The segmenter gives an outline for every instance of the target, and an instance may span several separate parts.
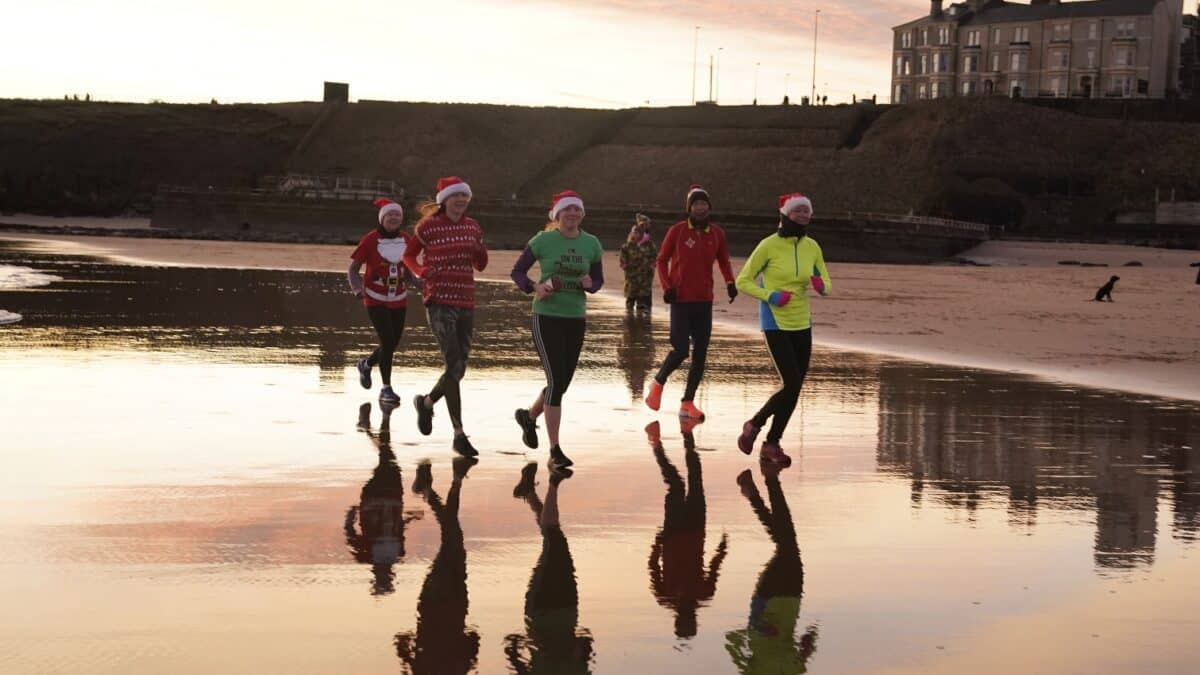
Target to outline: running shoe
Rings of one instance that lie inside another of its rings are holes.
[[[523,431],[522,439],[525,445],[532,450],[538,448],[538,441],[537,426],[527,409],[517,409],[515,412],[515,421],[522,427]]]
[[[757,493],[757,489],[754,483],[752,474],[750,470],[746,469],[737,476],[736,481],[740,489],[741,494],[747,498],[753,498]]]
[[[418,465],[416,472],[416,476],[412,485],[412,492],[416,494],[423,494],[432,484],[431,464],[429,460],[422,460]]]
[[[658,380],[652,380],[647,394],[645,398],[645,403],[651,410],[658,411],[660,407],[663,390],[664,385],[656,381]]]
[[[456,452],[465,457],[476,457],[479,453],[470,442],[468,438],[465,434],[457,434],[453,441],[453,448]]]
[[[370,431],[370,422],[371,402],[365,402],[359,406],[359,415],[356,427],[359,431],[368,432]]]
[[[456,457],[452,460],[452,468],[454,479],[465,479],[471,467],[478,464],[479,460],[475,457],[460,456]]]
[[[737,444],[740,451],[747,455],[751,454],[753,450],[753,446],[757,436],[761,432],[761,427],[755,426],[752,420],[743,423],[742,431],[737,440]]]
[[[400,397],[394,392],[390,385],[385,385],[381,390],[379,397],[380,405],[393,405],[398,406],[401,401]]]
[[[649,445],[653,449],[661,446],[661,432],[660,423],[657,421],[653,421],[644,428]]]
[[[705,421],[705,415],[701,410],[696,407],[692,401],[684,401],[681,405],[678,415],[681,418],[686,418],[701,421]]]
[[[357,368],[360,379],[360,385],[365,389],[370,389],[372,385],[371,374],[371,367],[367,358],[363,357],[357,363]]]
[[[792,460],[782,449],[779,443],[767,441],[762,444],[760,451],[760,457],[762,461],[778,465],[783,467],[790,466]]]
[[[554,445],[550,450],[550,457],[548,461],[548,466],[552,471],[564,469],[574,464],[565,454],[558,445]]]
[[[513,490],[513,496],[516,498],[526,498],[535,493],[535,477],[538,466],[536,462],[530,462],[522,468],[520,480]]]
[[[432,433],[432,428],[433,410],[425,406],[425,396],[417,394],[412,401],[417,412],[418,429],[421,434],[427,436]]]

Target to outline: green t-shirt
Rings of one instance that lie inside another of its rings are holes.
[[[535,299],[533,303],[533,311],[538,314],[563,317],[580,318],[586,315],[586,295],[580,283],[581,277],[588,275],[592,264],[601,262],[602,248],[598,238],[584,231],[576,238],[568,238],[556,229],[542,232],[531,239],[528,245],[539,265],[540,271],[538,283],[544,283],[552,279],[557,280],[560,287],[545,300]]]

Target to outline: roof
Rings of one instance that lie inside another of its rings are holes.
[[[972,25],[1112,16],[1138,16],[1151,14],[1159,0],[1088,0],[1034,5],[1014,2],[991,2],[978,12],[971,12],[966,3],[953,3],[937,17],[926,15],[893,28],[899,29],[917,25],[934,25],[947,22],[954,22],[964,25]],[[958,10],[956,15],[951,14],[951,8]]]

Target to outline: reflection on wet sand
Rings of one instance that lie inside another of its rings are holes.
[[[593,638],[587,629],[578,628],[579,602],[574,562],[560,522],[558,494],[560,484],[573,474],[569,469],[551,470],[544,502],[537,495],[535,480],[537,463],[529,463],[522,470],[521,478],[513,492],[514,497],[524,500],[530,507],[542,536],[541,553],[531,575],[525,597],[525,634],[509,634],[505,639],[504,653],[511,672],[519,674],[566,675],[590,673],[593,654]]]
[[[364,403],[360,406],[358,428],[372,440],[378,451],[378,463],[367,482],[362,487],[359,505],[350,507],[346,513],[344,527],[347,545],[356,562],[371,565],[373,577],[371,595],[386,595],[394,592],[394,565],[405,556],[404,526],[421,514],[404,514],[402,476],[391,446],[390,419],[396,405],[382,405],[382,417],[378,431],[372,431],[370,424],[371,403]]]
[[[1194,449],[1200,446],[1200,419],[1191,405],[1177,405],[1164,401],[1138,401],[1128,396],[1104,392],[1084,392],[1047,383],[1030,383],[1017,389],[1005,375],[974,372],[969,374],[930,367],[886,365],[880,369],[879,463],[882,470],[911,475],[913,507],[928,499],[973,514],[987,499],[1006,498],[1010,524],[1015,528],[1034,529],[1040,508],[1096,511],[1095,564],[1101,568],[1126,568],[1153,562],[1157,532],[1158,503],[1166,486],[1174,513],[1173,536],[1194,542],[1200,521],[1200,456]]]
[[[750,470],[743,471],[736,479],[740,490],[775,545],[774,553],[761,572],[750,602],[750,613],[746,628],[732,631],[726,634],[726,649],[739,673],[805,673],[808,661],[816,650],[818,630],[816,625],[809,625],[798,639],[796,633],[804,587],[804,573],[794,525],[779,478],[780,466],[764,462],[761,466],[769,501],[769,507],[762,499]]]
[[[431,463],[424,462],[419,465],[412,489],[414,493],[423,496],[436,518],[440,532],[440,544],[421,589],[417,606],[417,628],[415,632],[400,632],[394,638],[395,649],[406,673],[417,675],[452,675],[469,673],[475,669],[480,645],[480,632],[466,624],[469,604],[467,585],[466,550],[458,515],[462,485],[470,468],[479,462],[475,458],[455,457],[452,466],[452,480],[444,502],[433,486]]]
[[[686,482],[668,458],[661,437],[659,422],[655,421],[646,428],[647,436],[667,490],[664,500],[664,520],[652,546],[648,562],[652,592],[659,604],[675,612],[674,635],[680,638],[696,637],[698,626],[697,611],[714,597],[721,565],[728,552],[727,536],[723,533],[706,571],[705,567],[706,507],[700,457],[693,442],[685,445]],[[681,433],[691,439],[694,422],[683,419]]]
[[[616,354],[617,364],[626,377],[631,397],[634,401],[640,401],[644,394],[644,386],[648,376],[656,367],[655,359],[656,355],[652,323],[648,315],[638,314],[627,314],[623,320],[622,340]]]

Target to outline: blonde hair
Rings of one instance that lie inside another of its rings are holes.
[[[444,213],[445,211],[444,205],[439,204],[435,201],[431,200],[426,200],[418,203],[417,210],[420,215],[418,221],[413,227],[414,234],[418,234],[419,229],[426,223],[433,218]]]
[[[560,223],[556,220],[550,220],[545,224],[543,231],[547,231],[559,229]]]

